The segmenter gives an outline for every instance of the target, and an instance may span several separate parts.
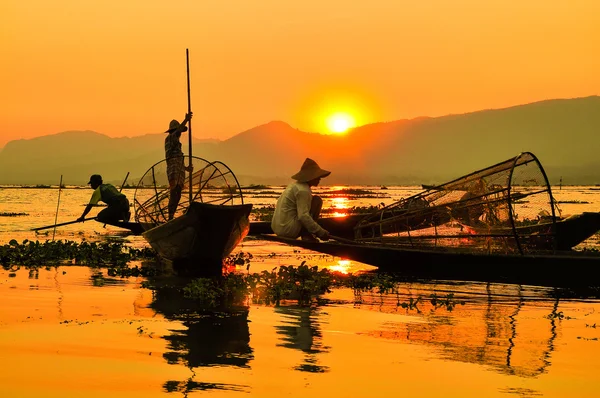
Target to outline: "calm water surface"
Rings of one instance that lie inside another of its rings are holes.
[[[599,397],[600,305],[594,297],[575,298],[571,293],[544,287],[458,282],[401,284],[398,294],[355,296],[351,290],[339,289],[327,295],[325,303],[308,309],[290,305],[279,307],[251,305],[246,312],[189,316],[182,301],[142,287],[145,278],[109,278],[102,269],[64,265],[36,271],[24,269],[0,270],[0,397],[87,397],[218,396],[297,397],[316,396],[362,397],[383,396],[459,397]],[[52,239],[53,230],[37,235],[28,228],[54,224],[58,190],[0,188],[0,212],[28,213],[18,217],[0,217],[0,242]],[[238,250],[252,253],[251,273],[283,265],[298,265],[303,261],[328,268],[355,271],[371,267],[284,246],[258,241],[246,241]],[[131,246],[145,247],[145,241],[94,221],[57,228],[54,239],[81,240],[121,239]],[[600,192],[587,187],[568,187],[554,192],[564,214],[600,210]],[[57,222],[71,221],[80,215],[91,193],[91,189],[62,189]],[[391,188],[387,190],[373,189],[382,197],[326,200],[325,207],[344,207],[391,202],[419,191],[415,188]],[[277,195],[255,193],[246,199],[256,205],[274,204]],[[441,306],[433,306],[431,296],[452,298]],[[597,236],[584,244],[597,247]],[[417,301],[417,305],[406,308],[400,305]]]

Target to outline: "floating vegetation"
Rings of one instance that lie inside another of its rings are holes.
[[[0,264],[4,269],[12,270],[16,267],[23,266],[32,267],[59,265],[84,265],[100,267],[125,267],[129,261],[151,258],[156,258],[155,252],[149,248],[137,249],[125,246],[122,242],[83,242],[79,243],[72,241],[47,241],[43,242],[24,240],[21,244],[13,239],[7,244],[0,246]]]
[[[321,215],[327,215],[341,212],[342,211],[347,214],[351,215],[352,214],[369,214],[381,208],[375,205],[371,205],[367,206],[353,206],[348,208],[342,209],[332,207],[322,210]]]
[[[201,306],[209,308],[236,306],[244,305],[249,300],[255,304],[275,305],[279,306],[283,300],[296,300],[300,306],[309,306],[314,297],[326,293],[335,283],[335,274],[325,269],[320,270],[316,267],[310,267],[303,262],[300,266],[281,266],[272,270],[259,273],[246,274],[230,273],[219,279],[199,278],[194,280],[182,289],[185,298],[198,302]]]
[[[274,213],[275,207],[275,205],[267,205],[269,206],[261,207],[253,207],[251,211],[251,217],[253,220],[260,221],[271,221]]]
[[[369,190],[364,189],[348,188],[344,188],[344,189],[325,191],[320,192],[319,195],[323,198],[330,198],[343,196],[357,198],[357,197],[364,198],[390,198],[389,194],[385,193],[380,193]]]
[[[240,189],[253,190],[262,190],[270,188],[268,187],[270,186],[259,184],[251,184],[251,185],[243,187]]]
[[[439,296],[434,293],[426,297],[410,297],[405,300],[401,297],[399,282],[394,281],[392,276],[384,274],[370,274],[348,275],[308,265],[304,262],[299,266],[279,266],[270,271],[263,271],[259,273],[229,273],[221,278],[198,278],[181,287],[167,286],[149,282],[144,286],[157,291],[159,295],[179,293],[197,309],[208,310],[246,307],[249,303],[278,306],[295,301],[297,305],[306,307],[322,300],[321,296],[335,288],[350,288],[354,293],[355,303],[362,303],[363,294],[395,295],[397,307],[420,312],[419,303],[429,302],[433,310],[443,308],[451,312],[456,305],[463,305],[464,301],[456,300],[453,295]],[[231,261],[243,264],[249,264],[249,258],[243,254],[234,257]]]
[[[30,214],[26,213],[22,213],[8,212],[0,212],[0,217],[12,217],[23,216],[27,216]]]

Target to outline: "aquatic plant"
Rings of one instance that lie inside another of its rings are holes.
[[[299,267],[283,266],[277,267],[270,271],[264,271],[260,273],[228,273],[222,278],[215,279],[207,278],[201,278],[195,279],[181,289],[186,299],[194,300],[202,306],[210,308],[245,305],[249,302],[260,304],[280,306],[284,300],[295,300],[300,306],[309,306],[315,297],[330,292],[330,288],[334,285],[337,274],[325,269],[320,270],[316,267],[310,267],[303,262]]]
[[[262,190],[270,188],[268,187],[270,186],[259,184],[253,184],[243,187],[241,187],[241,189],[252,190]]]
[[[13,239],[8,244],[0,245],[0,265],[7,270],[15,266],[35,267],[57,265],[85,265],[101,267],[125,267],[129,261],[147,258],[153,258],[157,255],[150,249],[137,249],[125,246],[123,242],[94,242],[54,241],[47,241],[43,242],[24,240],[21,244]]]

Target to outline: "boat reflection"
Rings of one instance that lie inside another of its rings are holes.
[[[213,312],[201,311],[195,307],[192,301],[184,298],[179,289],[168,287],[155,287],[151,308],[164,315],[167,319],[179,321],[184,328],[179,330],[172,330],[170,334],[162,337],[168,342],[167,351],[162,355],[169,364],[177,364],[187,366],[191,371],[191,377],[186,380],[170,380],[164,383],[163,388],[168,392],[182,392],[186,393],[198,390],[226,390],[247,392],[248,386],[236,384],[230,384],[207,382],[200,382],[193,379],[202,374],[198,368],[221,366],[240,368],[249,368],[249,362],[254,359],[253,350],[250,346],[250,337],[247,309],[242,309],[223,312]]]
[[[320,320],[322,317],[322,309],[318,307],[312,308],[290,307],[278,307],[275,311],[283,316],[283,325],[276,326],[276,331],[282,341],[278,346],[299,350],[305,354],[302,363],[295,367],[294,369],[299,371],[315,373],[324,373],[329,371],[328,367],[319,364],[319,354],[325,353],[329,352],[329,347],[323,344],[323,339],[320,327]]]
[[[551,290],[515,285],[483,284],[466,284],[462,285],[409,283],[401,284],[395,297],[363,297],[362,308],[369,307],[381,311],[403,311],[421,318],[426,322],[386,323],[381,329],[368,332],[371,336],[425,345],[434,349],[440,357],[446,360],[478,364],[495,370],[500,373],[525,377],[535,377],[546,372],[550,366],[562,314],[559,310],[559,298],[549,297]],[[418,305],[406,310],[397,303],[416,302],[419,297]]]

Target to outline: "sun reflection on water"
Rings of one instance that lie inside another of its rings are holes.
[[[335,272],[339,272],[344,274],[348,274],[351,265],[351,261],[349,260],[338,260],[337,264],[333,265],[327,266],[328,269]]]
[[[348,204],[349,200],[347,197],[337,197],[331,199],[331,208],[335,210],[331,214],[332,217],[344,217],[348,215],[348,212],[343,210],[347,210],[350,208],[349,203]]]

